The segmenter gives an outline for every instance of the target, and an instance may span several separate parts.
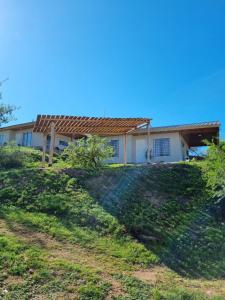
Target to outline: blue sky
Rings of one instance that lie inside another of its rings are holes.
[[[60,114],[94,116],[129,117],[152,117],[154,126],[218,120],[225,124],[225,0],[143,0],[139,1],[125,0],[21,0],[0,0],[0,80],[6,77],[11,79],[3,85],[3,101],[14,104],[21,107],[16,113],[17,123],[33,120],[37,114]]]

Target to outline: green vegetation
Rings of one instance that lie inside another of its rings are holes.
[[[0,103],[0,128],[2,124],[5,124],[12,120],[13,120],[13,112],[18,108],[13,105],[6,104],[2,103]],[[0,90],[0,100],[2,100],[2,94]],[[0,82],[0,88],[2,83],[3,82]]]
[[[109,289],[110,285],[103,281],[101,279],[93,270],[90,270],[78,264],[72,264],[62,259],[50,260],[47,254],[39,247],[35,247],[17,240],[16,238],[9,235],[10,236],[0,236],[0,241],[1,251],[0,255],[1,279],[0,277],[1,282],[5,280],[8,282],[9,289],[6,288],[2,290],[2,295],[6,299],[28,299],[39,294],[45,296],[49,299],[54,299],[54,293],[56,295],[61,292],[68,292],[72,291],[79,294],[81,299],[103,299]]]
[[[207,180],[208,186],[212,189],[214,193],[224,194],[225,186],[225,141],[221,141],[219,145],[211,144],[210,145],[207,156],[202,166],[204,171],[204,174]]]
[[[105,160],[111,158],[113,154],[113,148],[108,144],[107,140],[104,139],[98,136],[90,136],[90,137],[78,139],[76,143],[70,143],[68,147],[64,151],[64,155],[72,167],[79,167],[91,170],[96,170],[102,167]]]
[[[41,151],[31,148],[19,146],[18,146],[13,142],[6,145],[0,147],[0,170],[5,170],[23,168],[37,168],[42,166],[41,161],[42,155]],[[53,160],[56,165],[60,167],[60,166],[65,167],[66,164],[58,154],[54,154]],[[48,160],[48,155],[46,155],[46,159]]]
[[[16,150],[23,152],[22,165],[1,166],[0,182],[0,296],[4,299],[71,299],[164,300],[187,300],[225,299],[225,270],[225,232],[222,190],[224,181],[218,182],[214,176],[222,176],[224,160],[214,155],[218,148],[210,148],[210,154],[205,162],[183,164],[147,166],[106,166],[97,173],[89,172],[89,168],[63,169],[66,165],[61,158],[55,157],[62,168],[37,169],[41,153],[36,150],[11,147],[2,149],[7,154]],[[218,164],[215,169],[211,165]]]

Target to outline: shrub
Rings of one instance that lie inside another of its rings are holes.
[[[84,168],[94,170],[101,168],[105,160],[109,159],[113,154],[113,148],[108,144],[106,140],[100,137],[96,136],[91,136],[87,138],[83,138],[79,140],[75,143],[70,143],[68,147],[64,151],[64,155],[66,155],[69,163],[74,167],[78,166]]]
[[[207,154],[205,161],[203,165],[203,170],[205,171],[205,175],[207,179],[209,187],[211,187],[213,191],[222,190],[220,189],[225,190],[225,141],[221,141],[218,146],[212,143],[209,146]]]
[[[23,166],[24,164],[25,157],[24,153],[20,150],[20,147],[13,145],[15,144],[12,144],[1,147],[0,148],[0,168],[5,169],[15,168],[19,168]]]

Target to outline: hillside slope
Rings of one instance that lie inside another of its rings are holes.
[[[126,167],[105,169],[99,175],[91,175],[81,170],[52,170],[30,169],[6,171],[0,172],[0,200],[1,204],[0,225],[0,264],[1,272],[0,279],[2,299],[140,299],[225,299],[225,271],[225,229],[223,220],[219,220],[215,209],[216,205],[207,190],[199,168],[193,165],[178,164],[174,165],[150,167]]]

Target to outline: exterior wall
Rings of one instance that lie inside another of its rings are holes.
[[[23,133],[30,132],[32,132],[32,142],[31,141],[32,147],[42,148],[43,146],[43,137],[44,137],[43,133],[33,133],[32,128],[30,129],[14,131],[10,130],[6,131],[2,131],[0,132],[1,136],[3,133],[4,137],[4,143],[15,142],[17,146],[18,145],[22,145],[23,137]],[[62,148],[59,143],[62,140],[68,142],[72,139],[68,138],[70,137],[66,137],[61,135],[57,135],[56,138],[55,143],[55,147]]]
[[[178,162],[183,160],[182,154],[182,150],[181,145],[180,136],[178,132],[174,132],[176,133],[158,134],[156,134],[152,135],[151,144],[151,149],[153,149],[153,140],[157,138],[170,138],[170,156],[158,157],[153,157],[152,161],[153,160],[155,162],[161,162],[159,161],[168,162]]]
[[[188,145],[178,131],[173,133],[150,133],[150,147],[152,155],[151,162],[176,162],[181,161],[186,159],[186,153],[188,149]],[[127,163],[146,163],[147,161],[146,155],[147,147],[147,134],[134,136],[130,134],[131,135],[127,135]],[[158,138],[170,138],[170,156],[154,157],[153,152],[154,139]],[[32,127],[31,129],[16,131],[8,130],[0,132],[0,134],[4,134],[4,142],[15,141],[17,145],[22,145],[23,133],[32,131]],[[115,139],[119,141],[119,156],[111,159],[106,162],[111,163],[124,163],[124,147],[125,135],[115,136],[105,138],[110,141]],[[43,147],[43,133],[32,133],[32,147]],[[65,148],[60,145],[60,141],[64,141],[68,142],[72,140],[68,137],[60,135],[56,135],[55,147],[61,149]]]
[[[181,139],[179,133],[177,132],[173,132],[175,133],[151,133],[150,136],[150,142],[151,158],[151,162],[176,162],[181,161],[183,160],[182,149]],[[136,158],[134,162],[138,163],[142,163],[147,162],[146,154],[147,148],[147,133],[146,135],[134,136],[134,138],[136,142],[135,149],[136,147]],[[158,139],[159,138],[169,138],[170,140],[170,155],[168,156],[154,157],[153,149],[154,143],[154,139]],[[142,156],[140,156],[140,146],[139,148],[137,147],[141,144],[142,146],[141,150],[142,152]],[[144,159],[140,160],[140,158],[141,157]],[[133,152],[135,152],[134,149]]]
[[[187,152],[188,154],[189,147],[187,143],[181,134],[180,133],[181,146],[182,152],[182,156],[183,160],[186,160],[188,157]]]
[[[6,130],[7,131],[2,131],[1,130],[0,135],[3,135],[4,136],[3,141],[3,145],[5,143],[9,143],[10,139],[10,131]]]
[[[151,162],[175,162],[182,161],[186,159],[185,153],[188,146],[184,140],[184,142],[182,138],[178,132],[172,133],[166,133],[150,134],[150,148],[152,156],[151,158]],[[127,135],[127,163],[147,163],[147,159],[146,152],[148,147],[147,142],[147,134],[137,136]],[[170,138],[170,156],[154,157],[153,148],[154,143],[154,139],[158,139],[159,138]],[[124,140],[125,140],[124,136],[113,136],[106,139],[110,141],[110,140],[119,139],[119,158],[113,158],[107,161],[109,163],[124,163]],[[182,141],[185,146],[183,150]]]

